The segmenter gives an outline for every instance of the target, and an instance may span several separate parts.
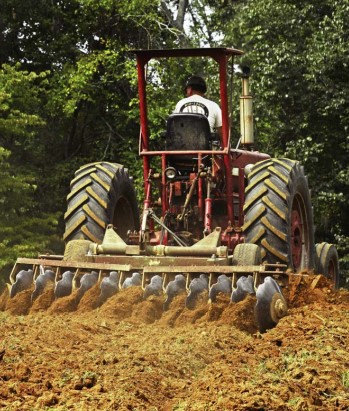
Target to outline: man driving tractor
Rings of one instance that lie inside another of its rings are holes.
[[[185,87],[186,97],[180,100],[177,104],[174,111],[176,113],[196,113],[205,115],[208,119],[212,133],[217,133],[221,137],[222,123],[222,115],[221,110],[218,104],[204,97],[207,90],[206,82],[201,76],[193,76],[188,79]]]

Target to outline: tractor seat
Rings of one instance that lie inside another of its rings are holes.
[[[166,142],[166,151],[199,150],[210,150],[211,133],[208,120],[204,115],[195,113],[175,113],[170,115],[167,121]],[[169,164],[183,170],[192,170],[197,163],[197,155],[193,154],[189,155],[172,155],[168,156]]]
[[[210,145],[211,133],[208,120],[204,115],[195,113],[175,113],[170,115],[167,121],[166,144],[166,149],[171,151],[172,150],[208,150]]]

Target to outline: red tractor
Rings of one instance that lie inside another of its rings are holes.
[[[249,70],[241,70],[242,94],[240,101],[241,140],[238,148],[232,148],[228,95],[228,68],[242,52],[232,48],[194,48],[173,50],[136,50],[140,107],[140,135],[139,154],[143,160],[144,200],[140,218],[132,180],[122,165],[105,162],[89,164],[80,168],[72,181],[65,218],[66,226],[64,237],[66,248],[64,256],[42,256],[35,260],[23,258],[18,260],[11,274],[11,297],[34,281],[36,289],[42,290],[48,281],[55,281],[55,298],[67,295],[75,288],[85,290],[97,281],[101,285],[101,303],[120,288],[132,285],[142,285],[145,297],[165,291],[164,308],[168,308],[173,298],[181,292],[187,292],[186,307],[192,308],[198,295],[207,290],[210,301],[214,302],[219,292],[230,293],[232,302],[240,301],[247,294],[257,294],[256,316],[261,332],[274,326],[288,311],[282,291],[293,275],[318,272],[330,277],[336,287],[338,283],[338,258],[335,246],[325,243],[315,246],[312,208],[307,180],[302,166],[296,161],[284,158],[277,159],[254,150],[252,99],[249,92]],[[150,150],[146,87],[146,67],[152,59],[184,58],[211,58],[218,65],[222,119],[222,136],[212,134],[206,116],[195,113],[174,113],[168,117],[165,138],[165,150]]]

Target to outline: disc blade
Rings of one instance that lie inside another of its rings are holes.
[[[186,281],[184,275],[180,274],[177,275],[176,275],[174,280],[170,281],[167,286],[165,291],[166,297],[164,304],[164,311],[168,310],[169,307],[175,296],[176,296],[186,291]]]
[[[254,294],[253,278],[250,274],[248,277],[243,276],[238,279],[236,284],[236,288],[233,291],[231,297],[231,301],[236,303],[243,300],[248,294]]]
[[[196,303],[198,298],[203,292],[208,291],[208,276],[205,274],[201,274],[199,278],[195,278],[190,282],[189,287],[190,292],[189,293],[187,297],[185,302],[186,308],[191,309],[195,308]]]
[[[12,285],[10,291],[10,298],[12,298],[17,294],[20,292],[30,288],[33,284],[33,271],[31,270],[22,270],[17,273],[15,282]]]
[[[223,274],[218,277],[217,282],[210,287],[209,294],[209,298],[210,302],[215,302],[219,293],[227,294],[230,295],[232,291],[232,282],[230,278],[229,278],[224,274]]]
[[[259,286],[256,293],[257,301],[255,309],[256,320],[257,320],[259,331],[263,333],[270,329],[274,328],[280,319],[287,314],[287,305],[282,293],[281,289],[277,282],[271,277],[266,277],[263,284]]]

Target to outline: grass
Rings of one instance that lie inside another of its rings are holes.
[[[72,379],[73,377],[71,373],[71,370],[65,370],[62,374],[59,383],[59,387],[63,387],[66,383],[69,383]]]
[[[175,405],[172,410],[173,411],[182,411],[186,410],[187,406],[187,402],[183,402],[181,401]]]
[[[8,313],[4,311],[0,311],[0,323],[4,322],[5,323],[9,317],[9,314]]]
[[[282,355],[282,362],[284,366],[285,371],[296,366],[304,366],[310,360],[312,360],[319,361],[320,359],[318,355],[313,353],[306,350],[301,350],[301,351],[294,353],[286,353]]]
[[[348,370],[344,372],[343,371],[342,378],[342,383],[344,387],[344,388],[349,389],[349,370]]]
[[[301,397],[293,397],[295,398],[291,398],[287,403],[290,407],[295,407],[299,405],[303,400]]]

